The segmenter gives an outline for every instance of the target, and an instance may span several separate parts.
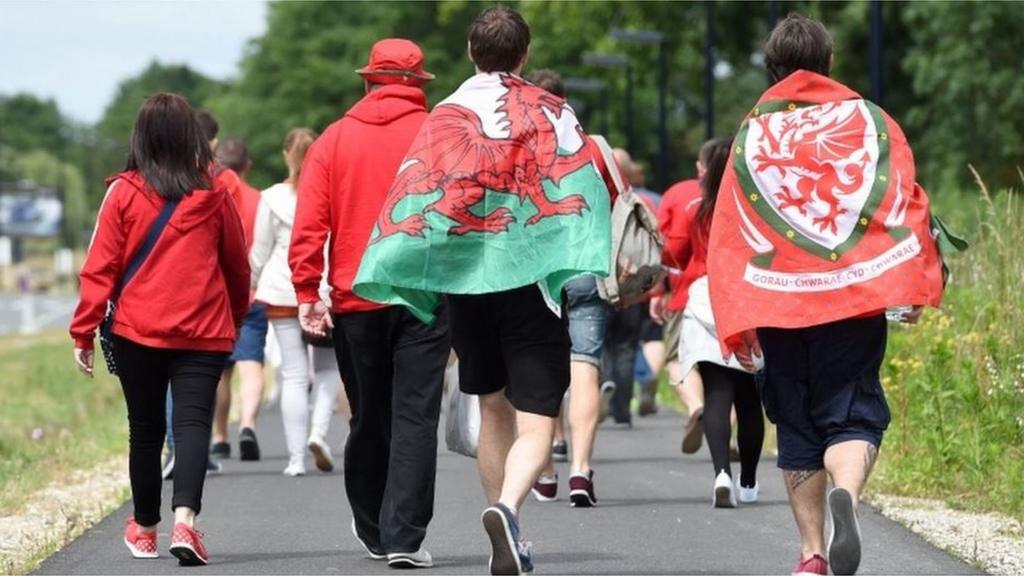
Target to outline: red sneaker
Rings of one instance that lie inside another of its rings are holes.
[[[202,540],[203,534],[183,523],[175,523],[172,535],[172,541],[169,552],[179,560],[179,565],[186,566],[206,565],[208,561],[208,554]]]
[[[569,485],[571,506],[576,507],[587,508],[595,506],[597,501],[594,491],[593,481],[594,473],[591,469],[587,475],[575,474],[570,477]]]
[[[557,500],[558,477],[557,474],[551,477],[541,475],[535,483],[531,491],[538,502],[552,502]]]
[[[801,558],[791,576],[827,576],[829,572],[828,567],[828,562],[820,555],[816,554],[807,559]]]
[[[157,539],[157,532],[143,533],[141,527],[136,521],[134,517],[129,517],[126,521],[126,525],[124,537],[124,541],[134,558],[158,558]]]

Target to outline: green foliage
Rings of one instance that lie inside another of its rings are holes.
[[[90,380],[77,372],[65,334],[55,334],[28,339],[8,337],[0,341],[0,370],[5,376],[0,383],[0,394],[5,399],[0,405],[0,510],[15,511],[30,493],[51,481],[67,477],[71,471],[91,466],[127,449],[127,428],[123,397],[116,379],[107,374],[100,359],[96,378]]]
[[[928,310],[919,326],[892,329],[883,379],[894,418],[880,459],[874,487],[887,493],[943,498],[953,506],[998,511],[1024,519],[1024,388],[1024,294],[1019,290],[1024,267],[1018,248],[1024,243],[1024,216],[1018,196],[1007,192],[992,198],[983,187],[980,194],[960,196],[960,211],[977,225],[970,250],[952,262],[952,278],[941,311]]]
[[[42,100],[30,94],[18,94],[10,97],[0,96],[0,146],[9,148],[16,152],[25,152],[33,150],[45,150],[58,156],[67,144],[66,123],[54,100]]]

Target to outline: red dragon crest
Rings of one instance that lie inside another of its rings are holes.
[[[550,180],[557,186],[562,178],[591,162],[591,157],[585,145],[570,155],[558,155],[559,143],[556,122],[572,112],[563,100],[512,75],[502,74],[499,81],[505,90],[497,100],[497,109],[490,101],[490,108],[503,116],[498,128],[508,135],[497,137],[489,136],[479,113],[462,104],[445,102],[436,107],[405,159],[387,198],[378,222],[378,233],[373,242],[400,233],[422,238],[429,225],[425,216],[430,212],[439,213],[456,223],[447,231],[449,235],[459,236],[471,233],[502,233],[517,219],[512,210],[502,206],[481,217],[473,209],[482,204],[488,190],[517,196],[522,204],[529,199],[537,210],[524,224],[532,225],[552,216],[580,214],[589,207],[585,198],[577,193],[555,201],[548,197],[543,186],[544,180]],[[410,195],[428,195],[442,190],[442,196],[419,212],[396,222],[394,212],[401,200]],[[577,123],[574,130],[583,138],[582,130]]]

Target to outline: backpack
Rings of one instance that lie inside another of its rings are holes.
[[[648,206],[625,182],[614,159],[611,147],[602,136],[591,136],[600,151],[605,165],[619,193],[611,211],[612,257],[614,267],[609,277],[597,279],[598,290],[602,299],[619,308],[627,307],[640,301],[665,278],[665,272],[662,266],[663,240],[658,229],[656,218]]]

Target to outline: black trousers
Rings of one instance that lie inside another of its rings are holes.
[[[414,552],[419,549],[433,514],[438,438],[437,434],[444,375],[450,348],[447,309],[442,305],[432,326],[422,323],[403,307],[395,306],[386,309],[336,315],[334,337],[339,366],[352,412],[344,456],[346,490],[359,536],[376,553]]]
[[[129,468],[135,518],[143,527],[159,524],[162,484],[160,459],[166,431],[166,396],[169,382],[174,404],[173,419],[175,462],[172,509],[184,506],[200,512],[210,442],[211,428],[217,385],[227,359],[228,353],[150,348],[120,337],[115,337],[115,351],[120,379],[128,410],[130,446]]]
[[[615,384],[616,388],[610,403],[610,413],[616,423],[627,423],[631,421],[630,406],[632,400],[635,380],[635,365],[643,318],[647,311],[647,304],[637,304],[620,310],[614,310],[610,315],[606,331],[602,364],[602,381],[612,380]]]
[[[762,450],[765,432],[762,408],[753,374],[708,362],[699,362],[698,367],[703,381],[705,404],[702,417],[709,450],[711,452],[715,475],[724,470],[732,477],[729,455],[729,442],[731,434],[730,416],[732,407],[735,406],[737,418],[737,440],[741,461],[741,485],[750,489],[756,484],[756,473]]]

